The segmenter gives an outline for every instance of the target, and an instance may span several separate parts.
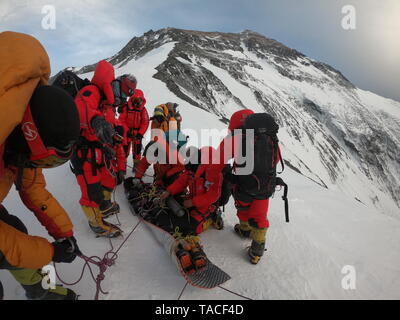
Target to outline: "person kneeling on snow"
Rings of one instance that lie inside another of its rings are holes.
[[[218,165],[212,164],[210,158],[215,150],[211,147],[205,147],[198,151],[199,157],[192,163],[188,163],[175,181],[166,188],[168,189],[161,194],[160,200],[165,202],[169,209],[165,214],[159,214],[157,218],[156,225],[172,234],[180,242],[180,250],[176,253],[184,270],[191,272],[206,265],[207,260],[202,248],[199,235],[210,226],[213,221],[210,217],[215,212],[217,208],[214,204],[220,199],[223,178]],[[171,198],[173,199],[172,203],[175,208],[171,207]]]
[[[165,139],[161,140],[161,136],[158,136],[158,141],[152,141],[146,146],[143,158],[134,166],[135,180],[141,180],[150,166],[151,166],[151,162],[148,159],[147,151],[151,148],[158,148],[157,153],[165,153],[165,163],[157,162],[154,163],[154,184],[165,188],[174,182],[184,169],[183,161],[180,158],[179,151],[187,142],[187,137],[180,132],[173,130],[165,133]],[[171,158],[177,161],[170,161]]]
[[[0,73],[2,77],[0,83],[0,203],[5,199],[14,183],[24,205],[31,210],[55,241],[51,243],[45,238],[30,236],[24,224],[19,218],[8,213],[5,207],[0,204],[0,268],[9,270],[13,276],[24,288],[28,299],[41,300],[72,300],[77,298],[76,292],[58,285],[53,289],[44,289],[42,285],[43,275],[39,269],[53,261],[58,262],[71,263],[80,252],[73,234],[73,225],[68,215],[58,202],[46,189],[46,182],[42,172],[42,168],[53,168],[64,164],[70,159],[79,136],[79,115],[72,97],[62,89],[47,85],[50,73],[50,64],[46,51],[36,39],[28,35],[11,32],[0,33],[0,48],[7,48],[0,62]],[[25,49],[29,47],[29,54]]]
[[[208,228],[210,224],[209,219],[211,214],[215,212],[217,208],[214,204],[220,199],[223,176],[219,169],[219,165],[213,164],[210,159],[215,151],[212,147],[203,147],[199,152],[201,162],[193,163],[189,163],[185,165],[185,169],[173,183],[167,187],[166,191],[161,195],[161,199],[164,200],[171,196],[185,194],[182,200],[183,207],[187,209],[188,216],[177,219],[173,227],[178,227],[180,232],[186,235],[198,235]]]

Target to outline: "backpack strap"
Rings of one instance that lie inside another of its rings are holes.
[[[280,159],[280,162],[282,170],[279,172],[277,173],[279,174],[283,173],[283,172],[285,168],[284,161],[282,157],[281,152],[279,147],[277,147],[279,159]]]

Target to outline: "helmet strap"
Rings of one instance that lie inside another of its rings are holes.
[[[31,153],[31,160],[36,160],[48,156],[48,151],[45,146],[40,136],[37,128],[32,116],[30,105],[28,105],[23,118],[21,125],[21,129],[23,133],[25,139],[30,149]]]

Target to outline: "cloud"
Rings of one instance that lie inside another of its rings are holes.
[[[67,66],[80,66],[92,63],[115,54],[134,36],[139,36],[150,29],[155,30],[166,27],[173,27],[209,31],[237,32],[247,29],[252,29],[268,37],[273,38],[316,59],[327,63],[338,69],[357,85],[400,100],[398,89],[400,81],[400,65],[397,60],[400,55],[400,42],[397,37],[400,32],[400,0],[338,0],[332,1],[302,0],[300,5],[299,0],[253,0],[249,1],[233,0],[71,0],[0,0],[0,30],[12,30],[32,34],[44,44],[50,56],[53,72]],[[342,7],[350,3],[357,8],[357,31],[346,31],[341,28]],[[55,5],[57,17],[57,30],[42,30],[41,23],[43,16],[41,10],[44,5]]]
[[[12,1],[1,1],[0,8],[0,15],[1,19],[0,30],[10,30],[28,33],[38,38],[47,49],[51,59],[54,72],[61,68],[71,65],[77,66],[95,62],[100,59],[107,57],[115,53],[137,33],[134,21],[134,6],[136,1],[130,1],[128,6],[123,1],[111,0],[80,0],[58,1],[54,0]],[[41,12],[44,5],[53,5],[56,13],[56,30],[43,30],[42,25],[42,19],[46,16]]]

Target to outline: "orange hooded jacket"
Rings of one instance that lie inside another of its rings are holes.
[[[6,139],[13,130],[22,120],[25,110],[34,91],[38,85],[47,85],[50,73],[50,65],[48,56],[45,50],[38,40],[28,35],[14,32],[2,32],[0,36],[0,75],[0,150],[4,150],[4,144]],[[54,238],[61,238],[71,236],[73,226],[66,212],[45,188],[46,184],[41,169],[23,169],[22,186],[20,193],[21,198],[26,206],[31,210]],[[0,251],[5,257],[8,263],[16,267],[37,269],[47,264],[52,260],[54,252],[53,248],[48,239],[27,235],[0,220]],[[5,167],[2,154],[0,154],[0,204],[4,200],[16,179],[16,169]]]

